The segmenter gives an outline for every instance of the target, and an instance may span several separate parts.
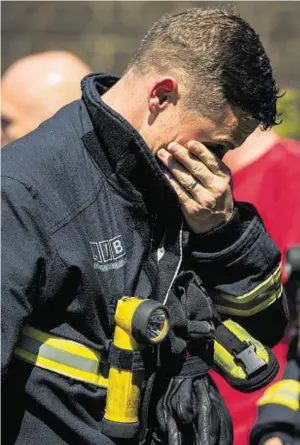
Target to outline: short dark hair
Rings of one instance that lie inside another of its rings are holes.
[[[144,74],[154,69],[162,73],[173,68],[181,70],[186,75],[187,83],[193,85],[188,101],[192,108],[202,106],[201,110],[208,118],[215,114],[224,105],[228,104],[241,110],[246,118],[253,118],[265,129],[276,125],[278,116],[276,106],[278,95],[278,90],[272,71],[271,64],[258,35],[249,24],[238,15],[229,10],[193,8],[164,16],[154,24],[144,38],[128,69],[132,69],[139,73]]]

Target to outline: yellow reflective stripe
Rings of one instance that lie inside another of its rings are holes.
[[[293,379],[284,379],[274,384],[265,391],[272,394],[274,393],[279,389],[285,390],[289,391],[299,397],[300,393],[300,382],[297,381]]]
[[[221,294],[219,299],[225,300],[229,302],[236,303],[240,303],[242,304],[250,302],[257,297],[257,295],[261,293],[266,291],[269,287],[275,287],[275,283],[281,282],[282,268],[281,263],[276,270],[265,280],[253,289],[245,294],[239,296],[235,296],[227,294]]]
[[[300,411],[300,404],[299,400],[300,392],[300,383],[294,380],[288,379],[278,382],[267,389],[263,396],[258,400],[258,406],[263,406],[269,404],[279,404],[287,407],[295,411]]]
[[[50,334],[45,333],[37,329],[30,326],[26,326],[23,331],[25,335],[34,339],[46,345],[60,350],[68,352],[72,354],[91,359],[92,360],[99,361],[101,357],[100,353],[92,349],[73,341]]]
[[[90,373],[65,365],[59,363],[31,353],[20,348],[16,348],[14,354],[19,357],[28,362],[44,369],[52,371],[65,376],[89,383],[99,386],[107,388],[107,379],[100,375]]]
[[[283,290],[282,285],[280,285],[280,288],[272,294],[261,303],[251,308],[250,309],[241,307],[242,308],[234,308],[229,306],[225,306],[220,304],[215,304],[216,308],[220,313],[224,314],[240,316],[250,316],[255,314],[265,309],[272,304],[282,296]],[[242,307],[242,302],[241,305]]]
[[[242,365],[236,362],[234,355],[216,340],[214,340],[214,362],[224,371],[232,377],[242,380],[245,380],[247,377]],[[224,324],[230,332],[234,334],[240,341],[249,343],[254,345],[256,350],[256,355],[267,363],[269,363],[269,355],[267,351],[263,345],[257,340],[253,337],[241,326],[237,323],[229,319],[224,321]]]
[[[224,371],[232,377],[241,380],[246,380],[247,376],[242,366],[236,363],[234,357],[230,352],[225,349],[225,347],[215,340],[214,343],[214,363],[220,367]]]
[[[107,388],[108,384],[108,373],[109,367],[106,361],[101,358],[101,354],[97,351],[74,341],[48,334],[30,326],[26,326],[23,330],[23,335],[18,346],[14,352],[15,356],[34,365],[66,376],[75,379],[103,387]]]
[[[299,402],[295,401],[294,399],[290,399],[287,397],[280,396],[275,395],[267,398],[266,399],[266,400],[260,402],[259,405],[262,406],[268,404],[277,404],[282,405],[295,411],[299,411]]]
[[[274,272],[265,280],[249,292],[239,296],[235,296],[221,293],[213,296],[214,302],[219,312],[225,314],[241,316],[250,316],[255,314],[258,312],[263,310],[276,301],[282,294],[283,291],[281,282],[282,266],[281,263]]]

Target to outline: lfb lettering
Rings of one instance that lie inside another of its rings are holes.
[[[91,247],[94,261],[96,261],[99,263],[105,263],[113,261],[119,259],[125,255],[125,249],[123,241],[121,235],[108,240],[96,242],[90,242]]]
[[[106,241],[99,242],[99,244],[101,251],[103,259],[104,262],[108,262],[108,261],[112,260],[112,257],[110,240],[106,240]]]
[[[123,243],[122,237],[121,236],[117,236],[119,237],[116,237],[111,240],[110,241],[114,259],[117,259],[125,255],[125,249]]]

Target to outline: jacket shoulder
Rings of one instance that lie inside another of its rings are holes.
[[[95,192],[96,185],[103,180],[100,170],[94,164],[82,141],[83,134],[93,128],[83,101],[78,100],[61,109],[51,118],[43,123],[35,130],[22,138],[7,146],[2,151],[2,176],[14,179],[29,189],[38,193],[47,204],[52,214],[56,215],[56,219],[63,218],[65,212],[75,214],[80,206],[87,201],[89,196]]]
[[[2,151],[2,173],[6,175],[11,176],[23,182],[29,181],[36,177],[40,169],[48,171],[54,166],[57,171],[67,161],[70,156],[70,149],[73,148],[72,153],[72,158],[78,154],[76,149],[80,140],[80,136],[76,130],[76,121],[79,117],[80,101],[76,101],[59,110],[54,116],[40,124],[35,130],[3,148]]]

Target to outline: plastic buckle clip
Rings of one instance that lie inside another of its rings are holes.
[[[238,360],[243,366],[246,373],[248,377],[255,373],[262,368],[267,367],[267,363],[262,359],[257,356],[255,346],[252,344],[248,344],[248,346],[243,350],[239,353],[235,355],[236,360]]]

